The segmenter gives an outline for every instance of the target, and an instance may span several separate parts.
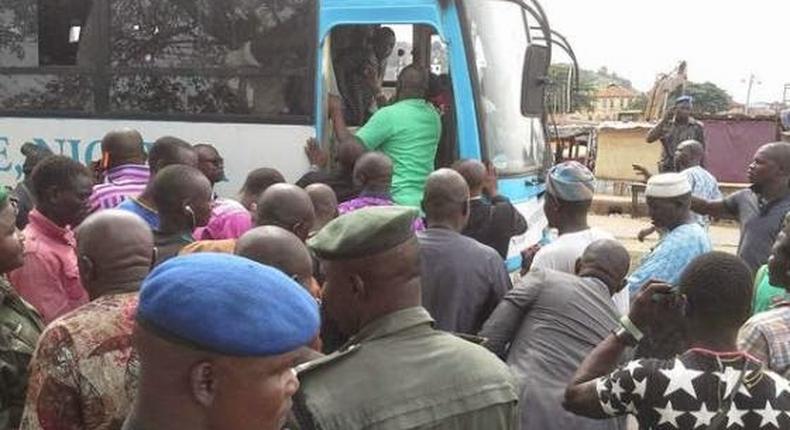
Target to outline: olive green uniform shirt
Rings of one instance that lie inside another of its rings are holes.
[[[516,429],[518,425],[517,395],[511,375],[505,364],[484,348],[433,328],[433,320],[423,307],[415,307],[393,313],[368,324],[339,352],[306,365],[306,369],[300,372],[301,389],[294,398],[296,414],[301,430],[321,429],[328,430],[483,429],[487,430]]]
[[[17,429],[24,408],[28,377],[28,365],[34,352],[38,338],[43,330],[43,325],[40,317],[36,311],[19,297],[5,277],[0,275],[0,430]]]
[[[393,163],[393,174],[391,192],[394,202],[399,205],[420,207],[427,177],[433,170],[441,132],[441,119],[438,111],[431,103],[421,99],[406,99],[378,110],[364,126],[357,131],[356,135],[364,144],[367,149],[383,152],[390,157]]]

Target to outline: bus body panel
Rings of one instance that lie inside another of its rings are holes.
[[[175,135],[193,143],[207,142],[216,146],[224,158],[228,181],[216,185],[221,195],[234,196],[239,191],[249,171],[262,167],[275,167],[290,181],[295,181],[308,170],[309,166],[303,151],[303,143],[315,133],[312,126],[253,124],[200,123],[122,120],[77,119],[0,118],[0,184],[12,186],[21,178],[24,159],[19,150],[26,141],[48,146],[56,154],[62,154],[87,164],[100,158],[100,140],[107,131],[123,127],[130,127],[140,130],[149,146],[158,136]]]

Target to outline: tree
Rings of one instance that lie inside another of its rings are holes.
[[[710,82],[700,83],[688,82],[685,86],[685,93],[681,87],[674,91],[670,96],[671,101],[683,94],[688,95],[693,97],[693,112],[696,114],[713,114],[727,111],[732,102],[732,98],[725,90]]]

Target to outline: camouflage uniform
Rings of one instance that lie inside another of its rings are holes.
[[[4,276],[0,276],[0,430],[17,429],[24,405],[27,386],[28,372],[28,364],[32,356],[39,336],[43,328],[40,316],[31,306],[24,302],[14,290]]]

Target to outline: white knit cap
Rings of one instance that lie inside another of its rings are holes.
[[[662,198],[670,198],[682,196],[691,193],[691,187],[685,174],[679,173],[666,173],[653,176],[649,179],[645,192],[647,197]]]

